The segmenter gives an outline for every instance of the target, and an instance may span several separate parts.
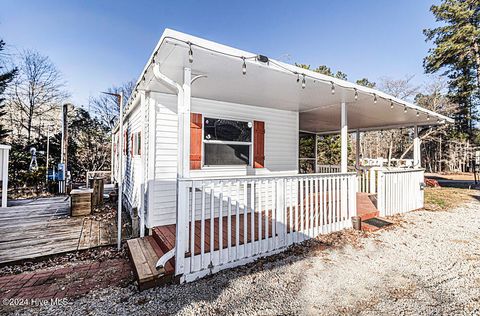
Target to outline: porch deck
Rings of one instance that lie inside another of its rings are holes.
[[[206,254],[220,250],[260,241],[272,237],[272,226],[275,222],[272,217],[272,211],[259,213],[250,213],[219,217],[215,217],[214,220],[206,219],[203,223],[204,236],[202,240],[202,220],[195,220],[194,255],[200,255],[202,251]],[[155,267],[156,262],[161,256],[174,248],[176,239],[176,224],[155,227],[152,231],[152,235],[128,241],[130,254],[139,283],[140,289],[145,289],[171,280],[174,273],[174,258],[167,263],[163,275]],[[357,213],[363,221],[378,216],[378,211],[370,198],[371,194],[363,193],[357,193],[356,197],[357,203]],[[296,231],[296,224],[304,222],[306,229],[313,228],[315,219],[326,223],[331,222],[327,217],[323,219],[317,218],[305,209],[303,213],[298,212],[296,217],[292,216],[292,222],[286,221],[286,231]],[[290,218],[290,209],[286,209],[287,218]],[[192,256],[191,249],[186,254],[187,258]],[[231,229],[231,236],[227,234],[229,225]],[[192,229],[190,224],[189,231]]]
[[[68,197],[54,197],[14,201],[10,202],[10,207],[0,209],[0,265],[22,260],[29,260],[40,257],[74,251],[115,244],[116,240],[116,229],[115,218],[102,220],[94,216],[78,217],[69,217],[70,201]]]

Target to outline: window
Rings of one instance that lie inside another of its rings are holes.
[[[133,155],[141,155],[141,132],[134,132],[132,136],[132,149]]]
[[[204,148],[204,165],[208,166],[231,165],[250,165],[250,156],[252,141],[252,122],[239,121],[211,118],[205,117],[203,122],[204,134],[203,138]]]

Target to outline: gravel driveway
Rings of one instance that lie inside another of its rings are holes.
[[[458,208],[445,212],[416,211],[396,218],[397,224],[389,229],[367,234],[351,231],[324,237],[319,241],[312,242],[310,247],[297,247],[286,254],[279,255],[274,261],[266,260],[250,266],[228,271],[188,284],[171,286],[138,292],[133,285],[127,288],[111,288],[96,292],[62,306],[51,306],[29,310],[44,315],[74,314],[79,315],[147,315],[170,314],[201,315],[217,314],[262,315],[294,314],[323,315],[351,314],[370,315],[401,314],[405,315],[460,314],[480,314],[480,201],[471,201]]]

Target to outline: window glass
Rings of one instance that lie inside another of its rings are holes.
[[[250,145],[219,144],[217,143],[204,143],[204,154],[205,158],[204,163],[206,165],[250,165]]]
[[[222,119],[204,118],[204,139],[207,140],[232,141],[241,142],[251,142],[252,138],[252,126],[251,122],[235,121]]]

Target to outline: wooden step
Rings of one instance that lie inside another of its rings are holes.
[[[357,214],[361,219],[363,221],[379,216],[379,212],[372,201],[372,199],[368,193],[357,193]]]
[[[158,260],[164,253],[152,236],[146,236],[146,237],[127,240],[127,244],[130,258],[133,265],[133,270],[138,282],[139,289],[142,290],[157,286],[171,281],[174,273],[174,266],[173,262],[167,262],[164,271],[158,271],[155,266]]]
[[[174,248],[175,246],[176,224],[171,224],[173,225],[168,225],[156,227],[154,227],[152,234],[153,237],[162,250],[166,253],[167,252]]]

